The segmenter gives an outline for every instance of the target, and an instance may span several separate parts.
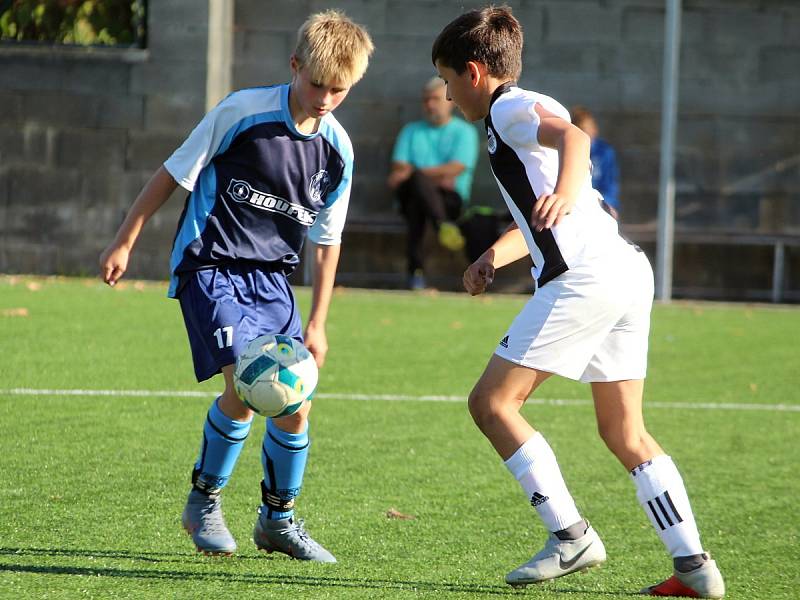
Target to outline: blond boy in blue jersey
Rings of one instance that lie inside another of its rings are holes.
[[[144,224],[167,200],[179,184],[189,192],[172,248],[170,296],[179,300],[191,346],[196,377],[200,382],[222,372],[225,388],[209,409],[182,521],[198,550],[210,554],[232,554],[238,547],[223,518],[220,494],[231,476],[251,426],[253,414],[235,394],[232,370],[237,356],[249,341],[265,333],[282,334],[304,341],[321,367],[328,349],[325,327],[352,183],[353,151],[348,135],[332,114],[364,74],[374,46],[367,32],[338,11],[326,11],[311,16],[298,31],[297,45],[290,59],[291,83],[235,91],[210,112],[150,180],[134,203],[111,245],[100,256],[101,277],[112,287],[126,271],[130,254]],[[301,521],[294,519],[294,503],[300,491],[309,450],[308,417],[311,406],[309,402],[291,416],[268,419],[261,451],[264,476],[261,486],[261,505],[252,538],[259,549],[281,552],[300,560],[335,562],[334,556],[309,536]],[[311,311],[303,332],[297,304],[287,277],[297,267],[306,237],[313,243],[312,259],[313,282]]]

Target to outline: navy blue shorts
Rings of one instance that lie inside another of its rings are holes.
[[[190,343],[197,381],[203,381],[220,372],[223,366],[234,364],[237,356],[251,340],[263,334],[274,333],[287,335],[302,341],[302,324],[294,295],[283,271],[272,272],[250,267],[229,266],[202,270],[183,275],[178,295]]]

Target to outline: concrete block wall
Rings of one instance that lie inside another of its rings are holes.
[[[95,273],[97,255],[110,239],[141,186],[201,118],[205,109],[209,3],[189,0],[159,0],[148,3],[148,47],[144,50],[95,50],[0,46],[0,272]],[[800,3],[795,0],[684,0],[677,158],[677,216],[681,225],[737,227],[800,232],[800,169],[789,160],[800,152]],[[653,223],[656,217],[664,15],[663,0],[510,0],[526,30],[522,85],[557,97],[564,105],[585,104],[596,112],[604,137],[617,147],[622,174],[623,218],[628,223]],[[420,117],[419,88],[435,72],[430,62],[430,43],[443,26],[462,11],[485,3],[459,0],[275,0],[234,0],[233,88],[287,81],[297,28],[310,13],[336,6],[369,28],[377,47],[367,77],[355,87],[336,115],[354,139],[356,170],[351,216],[361,219],[394,217],[392,201],[384,186],[394,137],[405,122]],[[180,192],[148,225],[131,263],[131,276],[165,277],[169,248],[184,194]],[[483,152],[472,195],[480,204],[501,205]]]
[[[96,274],[98,253],[109,243],[129,206],[151,174],[176,147],[205,112],[207,15],[202,3],[185,0],[149,3],[147,49],[87,49],[0,45],[0,272]],[[129,267],[131,276],[165,278],[169,247],[185,195],[179,191],[146,228]]]
[[[757,204],[762,192],[782,191],[800,202],[800,182],[795,174],[767,174],[777,163],[797,154],[800,140],[800,80],[794,75],[800,68],[800,3],[793,0],[688,0],[683,2],[679,123],[677,135],[678,217],[691,223],[697,197],[714,198],[712,207],[704,207],[702,226],[724,221],[728,195],[746,191]],[[656,220],[659,158],[661,86],[665,12],[662,0],[513,0],[509,2],[526,31],[522,85],[552,95],[567,106],[582,103],[597,113],[603,136],[617,148],[620,159],[625,221],[644,224]],[[393,206],[383,187],[394,136],[405,121],[419,117],[419,86],[435,73],[430,63],[430,47],[435,34],[462,10],[486,4],[460,1],[346,0],[339,2],[299,1],[281,4],[281,10],[268,9],[259,0],[236,0],[234,87],[288,80],[288,60],[297,27],[310,12],[333,6],[344,9],[353,19],[369,27],[377,49],[365,79],[356,86],[336,114],[353,137],[357,159],[353,201],[355,215],[390,214]],[[477,171],[474,198],[482,203],[500,204],[484,157]],[[741,178],[764,171],[762,178],[743,188]],[[783,224],[800,230],[800,221]],[[757,227],[757,221],[742,224]]]

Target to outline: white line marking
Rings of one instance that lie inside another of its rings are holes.
[[[121,397],[174,397],[207,398],[218,396],[216,392],[175,390],[109,390],[12,388],[10,389],[0,389],[0,396],[98,396]],[[800,412],[800,405],[777,404],[692,402],[667,402],[652,401],[644,403],[646,408],[754,411]],[[443,402],[451,402],[466,403],[466,397],[453,395],[419,395],[344,393],[319,393],[314,398],[337,400],[356,400]],[[592,406],[592,401],[581,399],[552,399],[530,398],[526,404],[557,406]]]

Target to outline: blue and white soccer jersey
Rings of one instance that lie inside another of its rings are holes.
[[[588,168],[584,185],[571,212],[552,228],[538,231],[531,227],[530,219],[536,198],[553,192],[557,178],[559,162],[557,151],[540,145],[538,141],[539,117],[535,110],[536,104],[569,121],[569,112],[552,98],[505,83],[495,91],[485,123],[491,167],[503,197],[528,246],[534,265],[532,271],[537,287],[535,294],[516,318],[496,349],[497,355],[517,364],[587,382],[640,379],[645,376],[650,317],[653,295],[653,274],[645,255],[619,235],[617,222],[601,208],[599,195],[592,187]]]
[[[236,91],[210,111],[163,166],[175,180],[190,192],[178,225],[170,261],[171,277],[169,295],[180,299],[190,339],[198,380],[206,379],[234,361],[237,353],[250,339],[264,333],[284,333],[300,339],[301,327],[294,298],[285,277],[297,267],[305,238],[322,245],[339,245],[349,202],[353,164],[353,148],[345,131],[331,114],[324,115],[315,134],[307,135],[297,131],[289,109],[289,84]]]

